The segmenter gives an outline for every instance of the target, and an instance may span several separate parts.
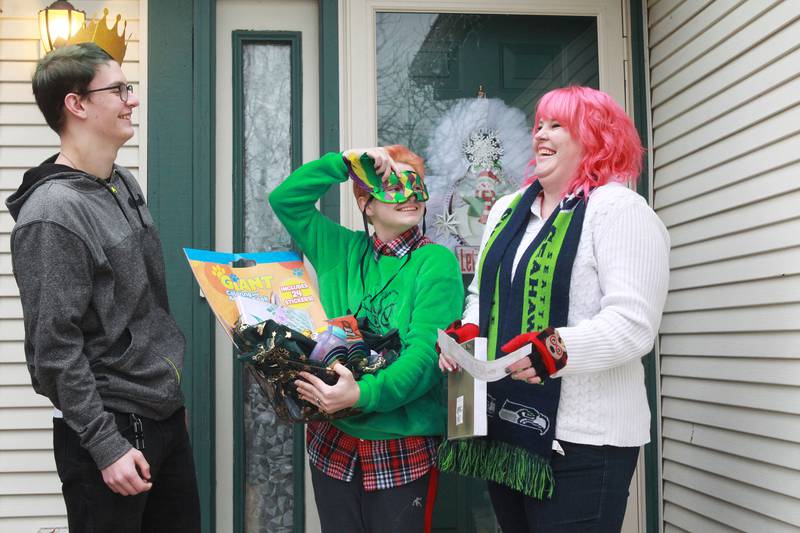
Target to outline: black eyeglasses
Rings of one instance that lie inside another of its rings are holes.
[[[114,90],[118,91],[118,95],[123,103],[127,103],[128,99],[130,93],[133,93],[133,88],[132,84],[119,83],[109,86],[101,88],[84,91],[83,95],[88,95],[88,94],[101,91]]]

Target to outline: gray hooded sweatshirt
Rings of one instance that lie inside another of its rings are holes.
[[[179,381],[185,346],[184,337],[169,312],[161,243],[135,178],[126,169],[115,166],[111,177],[105,181],[65,166],[54,164],[55,156],[25,173],[21,187],[5,202],[16,223],[11,235],[12,265],[21,296],[24,318],[26,359],[34,390],[50,399],[63,413],[64,421],[80,436],[81,443],[102,470],[132,448],[127,439],[121,434],[109,409],[161,420],[171,416],[184,404]]]

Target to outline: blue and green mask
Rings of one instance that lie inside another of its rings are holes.
[[[349,175],[360,188],[370,193],[373,198],[384,203],[402,203],[414,196],[418,202],[425,202],[430,198],[422,177],[413,170],[404,171],[399,174],[392,172],[385,181],[376,173],[374,166],[374,160],[365,153],[359,157],[354,153],[345,158]]]

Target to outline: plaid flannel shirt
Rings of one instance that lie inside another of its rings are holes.
[[[402,257],[408,253],[420,247],[433,242],[422,234],[418,226],[414,226],[389,242],[384,243],[378,239],[376,235],[372,235],[374,256],[376,262],[383,255]]]
[[[416,436],[382,440],[365,440],[348,435],[327,422],[312,422],[307,425],[307,447],[310,464],[332,478],[348,482],[352,481],[359,460],[362,468],[364,489],[368,491],[397,487],[411,482],[425,475],[435,463],[438,438],[428,436],[420,437]],[[384,243],[373,235],[373,244],[376,261],[383,255],[393,255],[401,257],[415,249],[432,242],[415,226],[391,241]]]

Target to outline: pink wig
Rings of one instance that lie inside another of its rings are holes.
[[[636,129],[632,121],[621,107],[608,94],[592,88],[580,86],[571,86],[553,90],[542,96],[535,112],[533,134],[540,120],[557,120],[582,146],[583,156],[576,174],[568,185],[567,194],[576,193],[582,190],[587,196],[591,189],[613,181],[636,183],[642,168],[643,149]],[[526,180],[526,184],[533,182],[536,178],[535,172]],[[535,164],[535,158],[529,165]]]

